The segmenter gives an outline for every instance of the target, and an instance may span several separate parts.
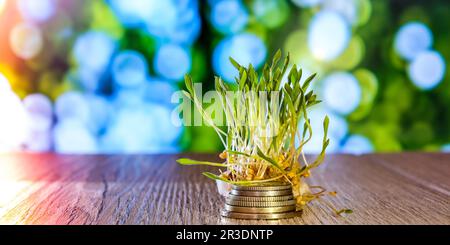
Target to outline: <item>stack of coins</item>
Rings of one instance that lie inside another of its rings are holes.
[[[300,213],[296,211],[296,203],[292,191],[292,186],[288,184],[276,182],[272,182],[257,185],[241,186],[233,185],[230,194],[226,199],[226,203],[221,213],[222,216],[230,218],[245,219],[278,219],[291,218],[299,215]]]

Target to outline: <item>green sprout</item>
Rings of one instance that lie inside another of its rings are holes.
[[[199,161],[184,158],[177,161],[182,165],[206,165],[227,168],[219,174],[207,172],[203,173],[206,177],[236,185],[248,185],[274,181],[292,183],[294,195],[299,205],[304,205],[318,195],[303,191],[306,183],[302,178],[309,177],[311,169],[318,167],[324,161],[326,148],[329,144],[327,133],[330,120],[325,116],[323,123],[324,134],[321,152],[313,162],[308,163],[302,148],[310,141],[313,132],[308,115],[309,108],[321,102],[315,93],[309,88],[316,74],[311,75],[302,82],[302,71],[294,64],[287,75],[287,81],[283,82],[283,78],[288,70],[289,64],[289,53],[281,64],[281,53],[279,49],[274,56],[271,64],[265,64],[259,76],[251,64],[246,68],[230,57],[230,61],[239,72],[239,76],[235,78],[237,86],[233,87],[226,83],[219,77],[215,77],[215,89],[219,96],[226,121],[226,130],[219,125],[214,124],[214,120],[204,109],[199,98],[200,94],[196,94],[191,76],[185,75],[186,90],[185,95],[192,100],[206,122],[215,129],[221,140],[225,150],[218,156],[225,161],[218,163]],[[234,92],[231,97],[229,91]],[[301,131],[299,125],[303,126]]]

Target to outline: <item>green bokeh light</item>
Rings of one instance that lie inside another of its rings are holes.
[[[378,91],[378,81],[375,75],[370,71],[366,69],[362,68],[352,72],[358,81],[362,90],[362,92],[360,104],[357,108],[349,117],[350,120],[358,120],[362,119],[370,113],[375,99]]]
[[[356,35],[355,34],[350,41],[348,46],[344,52],[337,58],[327,65],[330,67],[335,69],[350,70],[356,67],[362,60],[364,56],[365,52],[365,47],[364,42],[362,38]]]
[[[253,0],[250,5],[254,15],[258,22],[262,23],[265,26],[270,29],[276,28],[284,24],[288,18],[290,13],[289,5],[288,5],[287,1],[281,0]]]

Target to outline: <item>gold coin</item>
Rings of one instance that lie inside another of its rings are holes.
[[[226,203],[227,204],[234,206],[249,207],[280,207],[287,206],[296,205],[296,201],[294,200],[280,201],[255,201],[238,201],[233,199],[227,198]]]
[[[282,201],[293,200],[294,198],[292,194],[291,195],[277,196],[263,196],[259,197],[255,196],[242,196],[230,195],[226,198],[228,199],[231,199],[236,201],[240,201],[259,202],[271,202]]]
[[[260,197],[267,196],[277,196],[292,195],[292,189],[286,190],[280,190],[276,191],[272,190],[266,191],[252,191],[236,190],[232,189],[230,194],[232,195],[243,196],[256,196]]]
[[[262,213],[277,213],[284,212],[295,211],[296,207],[295,205],[280,207],[242,207],[225,204],[225,205],[224,209],[228,211],[243,213],[261,214]]]
[[[256,214],[232,212],[224,210],[220,213],[223,217],[239,219],[259,220],[263,219],[266,220],[270,220],[281,219],[297,217],[301,216],[302,211],[297,211],[281,213],[276,213]]]
[[[271,191],[285,190],[289,190],[293,187],[289,184],[288,184],[277,182],[267,182],[269,183],[264,183],[256,185],[250,185],[242,186],[234,185],[233,184],[232,189],[236,190],[251,191],[266,191],[273,190]]]

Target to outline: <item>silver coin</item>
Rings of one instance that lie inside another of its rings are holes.
[[[234,185],[233,184],[232,189],[236,190],[251,191],[267,191],[271,190],[273,191],[284,190],[288,190],[292,189],[292,186],[289,184],[282,183],[278,182],[266,182],[268,183],[263,183],[255,185],[248,185],[244,186]]]
[[[300,211],[296,212],[298,211],[280,213],[276,213],[256,214],[245,213],[233,212],[223,210],[221,213],[222,216],[228,218],[242,219],[255,220],[274,220],[279,219],[292,218],[301,216],[302,212]]]
[[[282,201],[293,200],[294,198],[292,194],[291,195],[277,196],[259,196],[261,197],[255,196],[245,196],[229,195],[226,200],[231,199],[236,201],[240,201],[259,202],[269,202]]]
[[[292,189],[286,190],[280,190],[276,191],[272,190],[266,191],[252,191],[236,190],[232,189],[230,193],[231,195],[244,196],[256,196],[260,197],[267,196],[277,196],[292,195]]]
[[[282,207],[287,206],[296,205],[296,200],[278,201],[240,201],[229,198],[227,198],[226,203],[227,204],[234,206],[247,207]]]
[[[295,205],[280,207],[246,207],[234,206],[226,204],[225,203],[224,210],[235,212],[244,213],[260,214],[273,213],[279,213],[284,212],[295,211],[296,207]]]

